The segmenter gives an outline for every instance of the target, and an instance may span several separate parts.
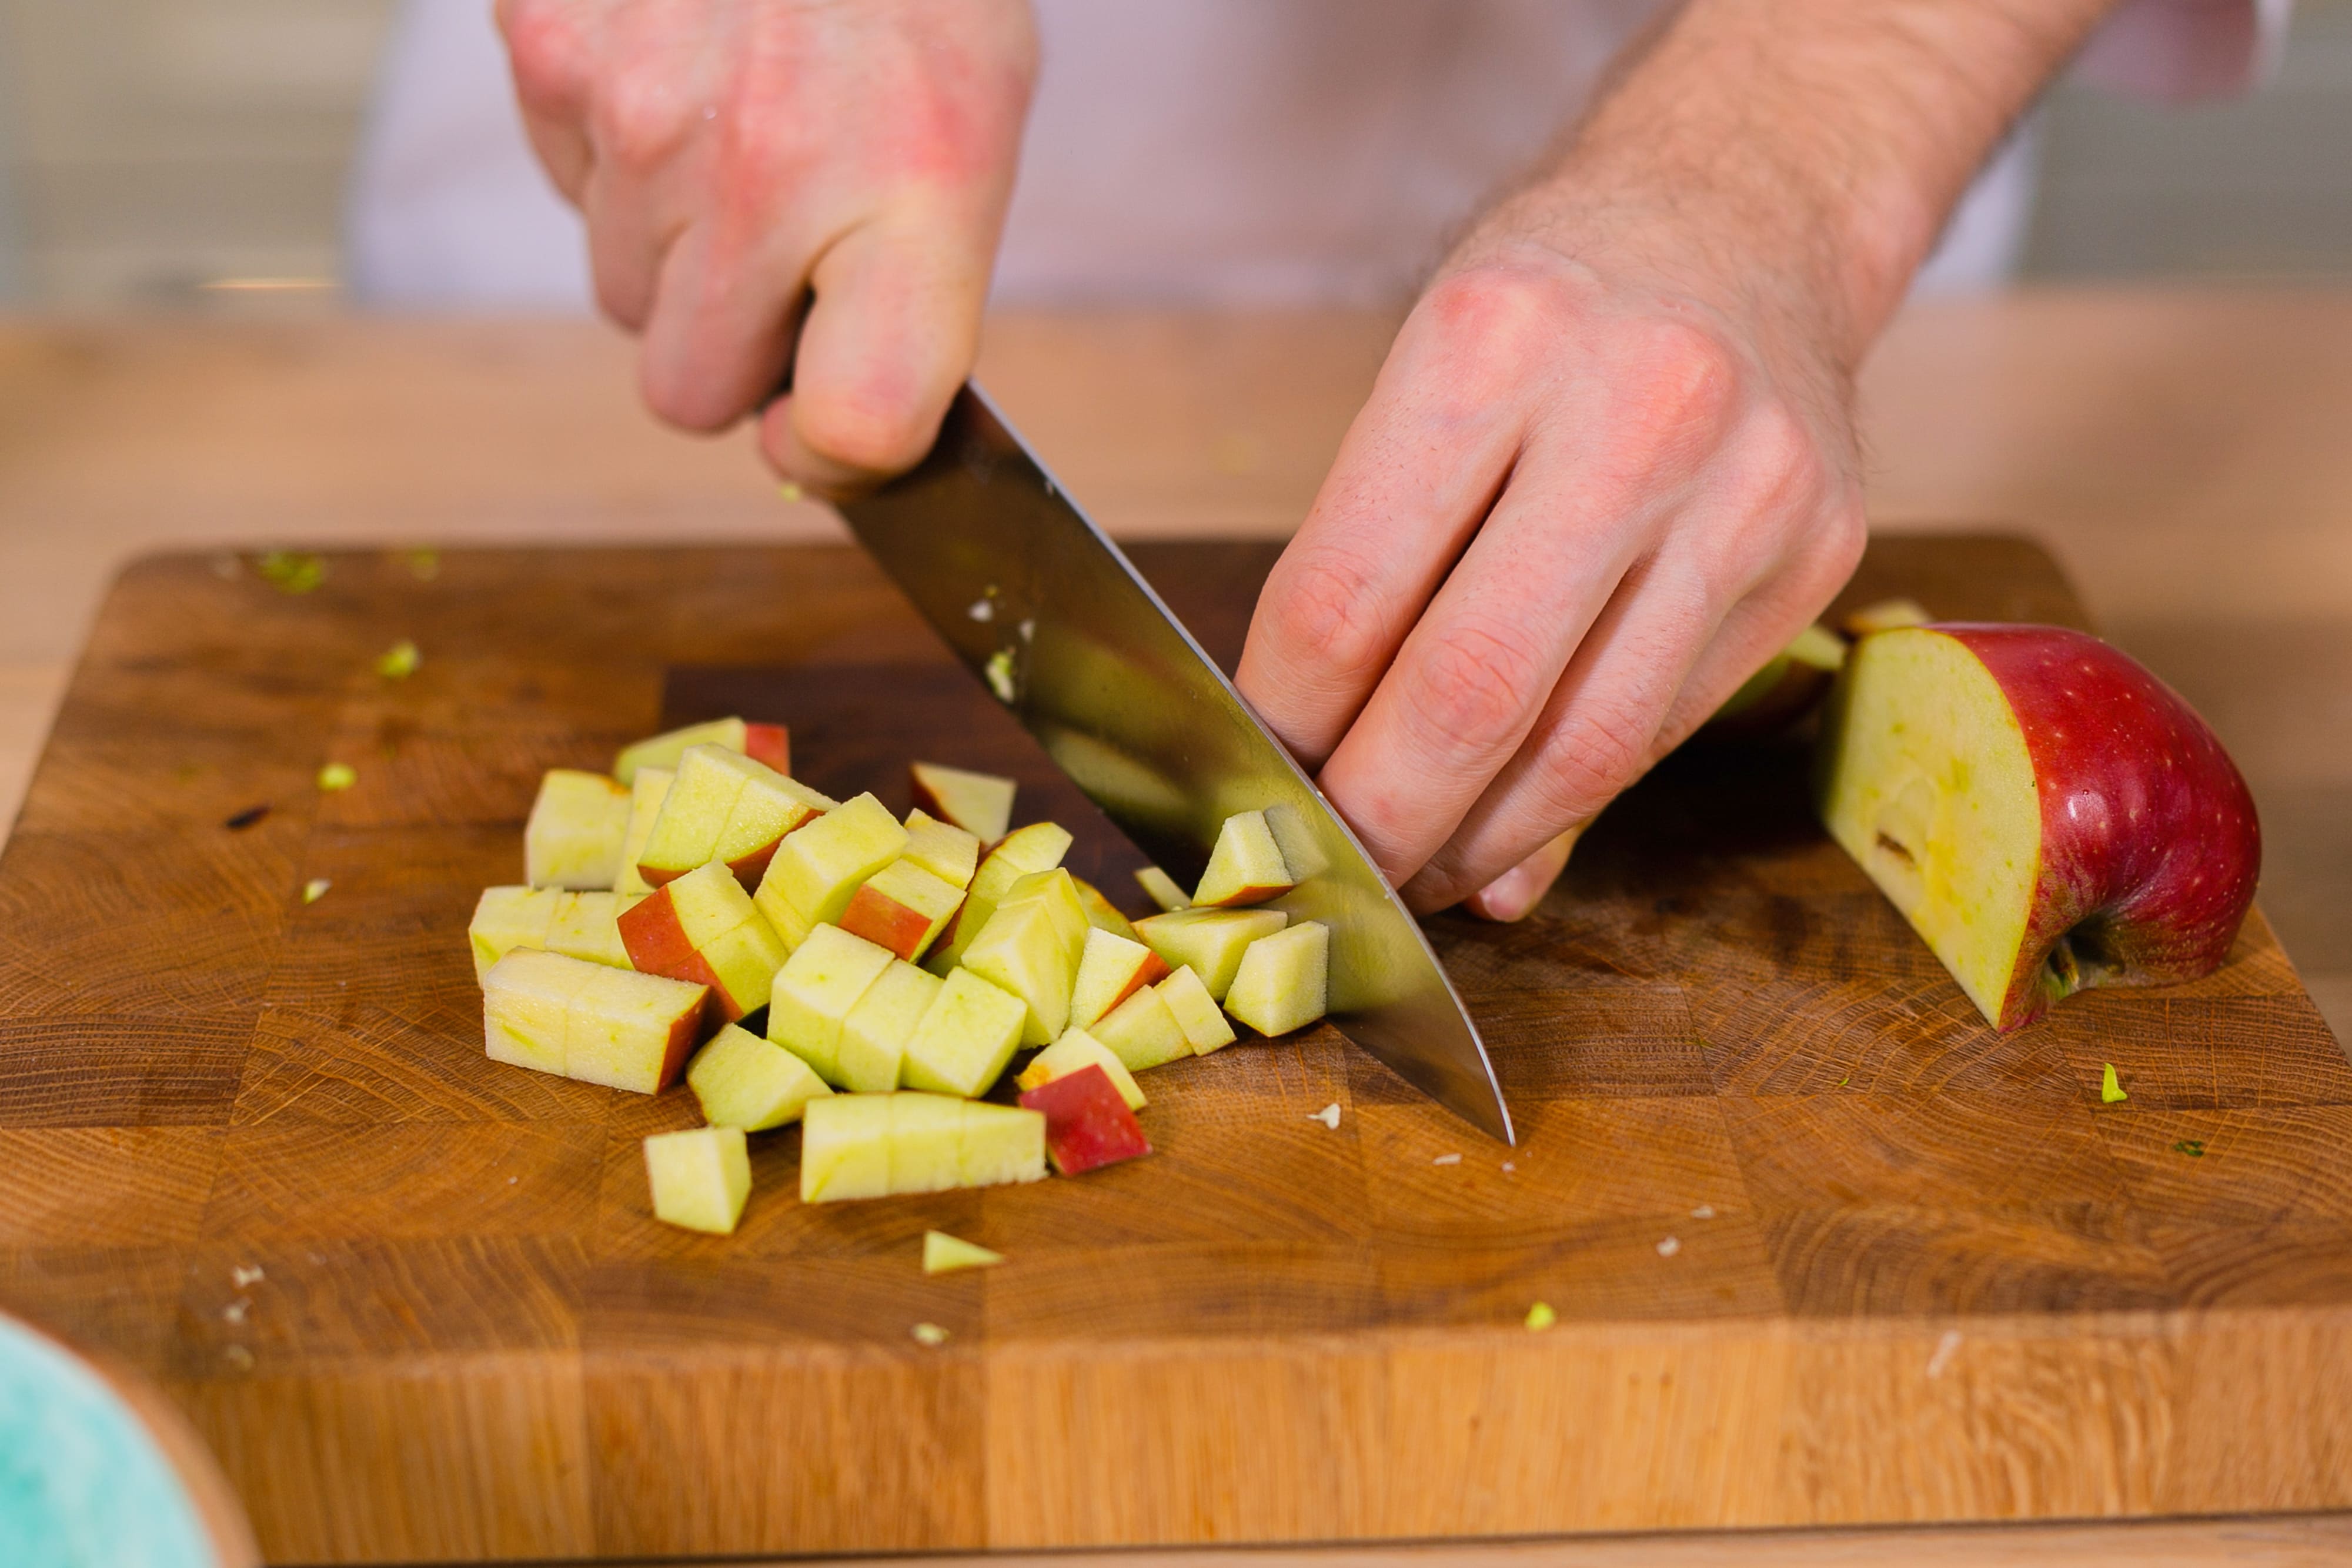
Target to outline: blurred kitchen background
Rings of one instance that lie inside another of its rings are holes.
[[[389,0],[0,0],[0,302],[12,308],[317,309],[338,304],[341,190],[393,6]],[[2352,274],[2352,0],[2302,0],[2278,80],[2250,101],[2175,111],[2070,86],[2054,93],[2037,126],[2042,180],[2023,270],[2032,279],[2178,277],[2281,280],[2340,278]]]

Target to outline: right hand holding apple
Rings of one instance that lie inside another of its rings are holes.
[[[598,302],[614,320],[643,336],[641,388],[660,416],[694,430],[720,430],[755,410],[791,370],[793,389],[761,415],[761,447],[781,474],[823,495],[846,494],[919,461],[976,354],[979,324],[1036,64],[1035,31],[1025,0],[498,0],[526,124],[555,183],[586,216]]]

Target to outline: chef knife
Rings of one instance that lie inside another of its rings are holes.
[[[1263,809],[1298,885],[1275,902],[1296,921],[1318,920],[1329,929],[1329,1019],[1354,1042],[1458,1115],[1507,1144],[1515,1141],[1509,1114],[1480,1037],[1420,928],[1324,797],[1115,546],[1071,500],[975,385],[957,393],[934,448],[919,467],[841,510],[856,536],[947,642],[1083,791],[1148,854],[1188,886],[1202,869],[1224,818]]]

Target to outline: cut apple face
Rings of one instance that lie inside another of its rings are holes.
[[[751,757],[780,774],[791,773],[789,737],[784,725],[749,723],[737,716],[680,727],[625,747],[616,757],[613,776],[624,786],[633,785],[639,773],[647,767],[676,769],[686,749],[698,745],[711,745]]]
[[[1196,1055],[1208,1055],[1234,1042],[1236,1037],[1224,1014],[1195,971],[1188,966],[1172,970],[1156,988]]]
[[[900,1082],[908,1088],[968,1098],[982,1096],[994,1084],[1018,1048],[1029,1008],[1024,1001],[964,968],[951,971],[905,1044]]]
[[[903,960],[894,960],[867,989],[843,1020],[837,1056],[838,1071],[844,1088],[855,1092],[886,1092],[900,1087],[906,1046],[943,987],[942,980]]]
[[[1037,1088],[1057,1078],[1091,1067],[1098,1068],[1108,1074],[1130,1110],[1143,1108],[1149,1101],[1124,1063],[1109,1049],[1082,1029],[1072,1028],[1051,1046],[1033,1056],[1015,1079],[1017,1086],[1024,1091]]]
[[[859,886],[842,913],[841,927],[886,947],[904,960],[919,959],[943,931],[965,896],[960,888],[902,856]]]
[[[1189,909],[1156,915],[1136,923],[1137,935],[1172,968],[1186,967],[1193,968],[1215,1001],[1223,1002],[1248,946],[1284,929],[1289,919],[1282,910],[1257,909]]]
[[[1262,810],[1234,814],[1224,821],[1209,862],[1191,902],[1198,906],[1228,907],[1260,904],[1288,891],[1296,884]]]
[[[1088,924],[1094,927],[1131,941],[1136,940],[1132,923],[1094,883],[1074,876],[1073,882]]]
[[[933,818],[918,808],[909,811],[904,822],[909,838],[903,857],[962,891],[970,887],[983,846],[973,833]]]
[[[545,773],[527,822],[525,837],[526,880],[532,887],[611,891],[616,884],[631,808],[631,792],[603,775],[560,768]]]
[[[1302,922],[1254,943],[1244,952],[1223,1004],[1227,1014],[1258,1032],[1268,1037],[1289,1033],[1326,1015],[1329,931],[1318,922]]]
[[[1165,961],[1143,944],[1096,928],[1088,930],[1070,996],[1068,1028],[1088,1029],[1141,988],[1158,982],[1170,972]]]
[[[1875,632],[1929,624],[1935,619],[1923,604],[1908,597],[1895,597],[1873,601],[1849,612],[1840,620],[1839,628],[1848,638],[1857,640]]]
[[[777,849],[756,894],[756,903],[788,946],[796,946],[818,925],[837,925],[858,888],[901,856],[909,835],[870,792],[845,803],[790,835]]]
[[[1056,1078],[1021,1095],[1021,1105],[1045,1117],[1045,1151],[1055,1170],[1066,1177],[1150,1154],[1151,1150],[1131,1110],[1104,1067],[1092,1065]]]
[[[656,1093],[675,1079],[701,1029],[708,988],[531,949],[516,949],[499,959],[484,980],[486,1051],[491,1060],[641,1093]]]
[[[1054,911],[1046,899],[1033,899],[1000,907],[964,952],[961,969],[1021,999],[1026,1007],[1021,1040],[1027,1045],[1048,1044],[1067,1024],[1074,972],[1065,936],[1056,926]]]
[[[639,859],[639,873],[655,887],[709,862],[723,862],[747,890],[758,886],[782,840],[835,809],[833,800],[751,758],[720,747],[690,746],[682,757]]]
[[[736,1127],[717,1125],[646,1136],[643,1145],[654,1215],[664,1223],[710,1234],[732,1234],[750,1194],[751,1181],[744,1131]]]
[[[616,924],[632,966],[643,973],[660,975],[709,986],[720,1021],[731,1023],[769,1002],[770,987],[787,955],[782,945],[725,865],[715,861],[665,884],[620,915]]]
[[[562,893],[553,889],[536,889],[525,886],[503,886],[486,889],[479,897],[467,931],[478,984],[505,953],[518,948],[544,949]]]
[[[1134,873],[1138,883],[1155,905],[1164,913],[1173,912],[1189,907],[1191,901],[1180,885],[1163,870],[1156,865],[1149,865]]]
[[[999,912],[1034,904],[1045,908],[1074,971],[1092,926],[1087,917],[1083,901],[1076,889],[1076,881],[1066,869],[1058,868],[1018,877],[996,905]]]
[[[639,864],[676,772],[672,768],[646,767],[636,771],[632,788],[632,804],[629,822],[624,840],[620,873],[614,888],[618,894],[644,895],[651,893],[654,885],[645,879]]]
[[[980,862],[962,905],[932,952],[927,967],[942,975],[961,962],[963,953],[1020,879],[1058,867],[1073,841],[1067,831],[1051,822],[1029,824],[1006,835]]]
[[[1194,1054],[1190,1042],[1158,988],[1140,989],[1087,1031],[1115,1053],[1130,1072],[1139,1072]]]
[[[780,1046],[731,1024],[723,1027],[692,1059],[685,1076],[707,1122],[713,1126],[764,1131],[799,1121],[807,1102],[834,1092],[803,1060]]]
[[[819,1203],[1042,1180],[1045,1174],[1045,1118],[1036,1112],[916,1092],[840,1095],[811,1103],[804,1117],[800,1192],[803,1202]]]
[[[2091,986],[2165,983],[2209,973],[2222,962],[2251,903],[2260,861],[2260,832],[2250,794],[2218,739],[2186,704],[2126,655],[2081,632],[2041,626],[1949,624],[1876,632],[1859,642],[1827,709],[1819,763],[1819,803],[1831,833],[1913,925],[1989,1021],[2004,1032],[2028,1024],[2064,996]]]
[[[971,833],[983,843],[992,843],[1006,836],[1017,788],[1013,779],[924,762],[911,764],[910,779],[913,804],[931,816]]]
[[[828,925],[814,927],[773,977],[767,1027],[768,1039],[796,1054],[831,1084],[843,1086],[839,1055],[843,1024],[860,999],[894,961],[888,950]]]

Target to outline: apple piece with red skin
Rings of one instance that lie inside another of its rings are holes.
[[[690,746],[681,758],[639,858],[640,875],[654,887],[714,861],[725,863],[747,891],[758,885],[782,840],[836,809],[836,802],[750,758],[717,746]]]
[[[709,986],[718,1022],[731,1023],[769,1002],[771,986],[789,954],[725,865],[715,861],[667,883],[617,917],[620,936],[635,969]]]
[[[1284,910],[1261,908],[1237,909],[1188,909],[1155,915],[1136,923],[1138,936],[1173,968],[1191,966],[1202,981],[1213,1000],[1223,1002],[1249,944],[1281,931],[1289,922]]]
[[[685,750],[695,745],[715,745],[750,757],[782,775],[791,772],[789,736],[784,725],[748,723],[738,716],[685,727],[630,744],[617,755],[613,776],[624,786],[632,786],[639,773],[647,767],[675,769]]]
[[[1018,784],[1013,779],[924,762],[910,765],[910,782],[913,805],[932,816],[972,834],[983,843],[992,843],[1006,836]]]
[[[1046,1155],[1057,1172],[1066,1177],[1148,1155],[1152,1151],[1131,1109],[1107,1071],[1100,1065],[1091,1065],[1055,1078],[1020,1095],[1020,1106],[1045,1114]]]
[[[1097,928],[1089,931],[1082,950],[1071,992],[1068,1028],[1089,1029],[1141,988],[1154,984],[1171,973],[1165,960],[1144,945]]]
[[[909,811],[904,822],[909,840],[902,856],[961,890],[968,890],[974,876],[983,847],[976,836],[961,828],[939,821],[918,808]]]
[[[890,950],[899,958],[911,961],[919,958],[940,935],[964,898],[963,891],[902,856],[860,885],[840,915],[839,926]]]
[[[1324,1017],[1328,1006],[1328,930],[1322,923],[1303,921],[1251,944],[1244,954],[1223,1001],[1224,1010],[1238,1021],[1268,1037],[1289,1033]]]
[[[836,925],[859,887],[899,857],[909,841],[907,831],[869,792],[844,803],[782,840],[759,884],[754,902],[788,946],[796,946],[817,925]]]
[[[673,1082],[702,1030],[709,988],[531,949],[516,949],[495,964],[484,982],[485,1052],[494,1061],[649,1095]]]
[[[1878,632],[1858,642],[1827,707],[1818,761],[1818,801],[1830,832],[1902,912],[1990,1022],[2005,1033],[2032,1022],[2069,993],[2094,986],[2164,984],[2206,975],[2222,964],[2252,899],[2260,862],[2260,829],[2248,788],[2217,738],[2186,703],[2126,654],[2079,631],[2030,624],[1945,623]]]
[[[1297,885],[1262,810],[1234,813],[1223,822],[1208,864],[1191,901],[1195,906],[1238,907],[1263,904]]]
[[[1073,881],[1089,925],[1130,941],[1137,940],[1131,921],[1093,883],[1074,875]]]
[[[604,775],[558,768],[546,771],[530,810],[525,832],[526,881],[531,887],[611,891],[619,878],[621,854],[631,811],[631,793]]]
[[[1097,1067],[1109,1075],[1130,1110],[1139,1110],[1149,1103],[1146,1095],[1118,1056],[1084,1030],[1072,1027],[1053,1044],[1033,1056],[1015,1077],[1016,1085],[1024,1091],[1034,1089],[1056,1078],[1090,1067]]]

